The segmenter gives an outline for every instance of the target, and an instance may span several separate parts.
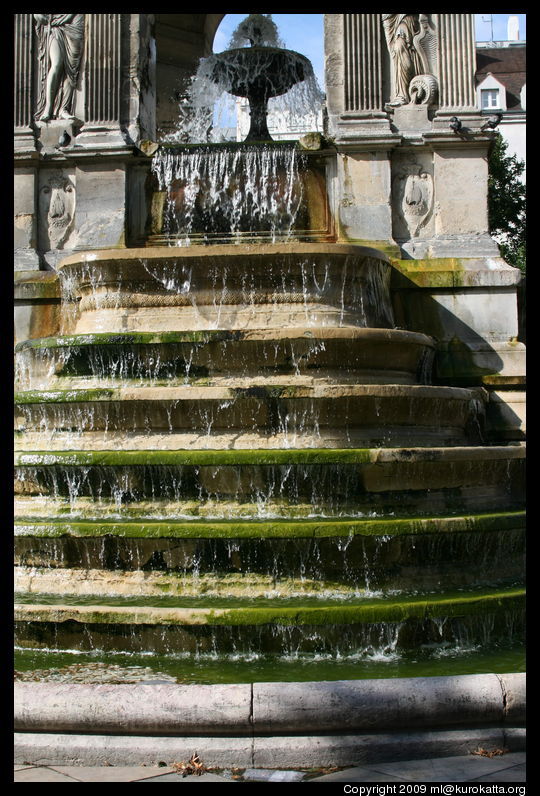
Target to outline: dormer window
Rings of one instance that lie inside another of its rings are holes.
[[[490,88],[488,89],[481,89],[481,110],[501,109],[500,92],[498,88]]]
[[[505,86],[489,72],[476,88],[477,96],[477,106],[482,112],[491,113],[496,110],[505,112],[507,109],[506,91]]]

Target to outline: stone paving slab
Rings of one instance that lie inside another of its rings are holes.
[[[309,778],[309,782],[370,782],[398,782],[402,783],[406,781],[401,777],[390,774],[384,774],[363,766],[353,767],[328,774]]]
[[[525,766],[525,753],[518,752],[498,756],[491,758],[475,755],[383,763],[344,770],[316,778],[311,781],[368,781],[364,778],[368,773],[372,781],[385,781],[381,777],[391,776],[399,781],[428,782],[445,782],[480,781],[479,778],[489,776],[492,782],[497,781],[497,776],[505,776],[505,781],[512,781],[504,771],[516,769],[519,764]],[[518,776],[517,769],[513,775]]]
[[[80,780],[63,774],[46,767],[33,767],[17,771],[14,774],[14,782],[76,782]]]
[[[463,757],[406,761],[393,763],[383,763],[372,767],[382,772],[396,774],[406,780],[427,781],[465,781],[502,770],[523,761],[525,753],[511,753],[490,758],[478,755],[471,755]],[[521,755],[521,759],[516,756]]]
[[[136,781],[151,782],[201,782],[205,783],[210,782],[233,782],[234,780],[209,772],[207,772],[199,776],[195,775],[191,775],[184,777],[177,773],[164,774],[163,776],[156,776]]]
[[[174,773],[174,769],[169,767],[143,766],[94,766],[90,767],[68,766],[55,766],[48,766],[48,768],[71,777],[82,782],[121,782],[140,781],[163,774]]]
[[[526,764],[522,762],[522,764],[505,769],[498,772],[479,777],[473,780],[474,782],[483,783],[526,782]]]
[[[351,767],[320,776],[310,777],[303,771],[247,768],[244,772],[244,781],[255,782],[259,781],[282,782],[290,781],[325,782],[460,782],[505,783],[526,781],[526,752],[513,752],[491,758],[474,755],[403,761]],[[58,782],[62,781],[85,782],[237,782],[230,776],[207,772],[200,776],[190,775],[183,777],[170,767],[144,766],[35,766],[17,763],[14,767],[14,782]]]

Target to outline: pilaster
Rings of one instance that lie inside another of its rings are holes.
[[[79,15],[15,15],[15,270],[55,269],[59,259],[80,248],[123,247],[130,238],[130,217],[129,186],[134,183],[129,173],[135,169],[137,186],[141,181],[140,141],[155,138],[155,63],[154,16],[146,14],[95,14]],[[67,36],[77,36],[78,61],[73,70],[77,75],[69,103],[59,109],[61,85],[67,72],[62,72],[56,91],[57,102],[43,113],[45,82],[52,68],[49,56],[51,29],[65,23]],[[137,218],[134,236],[139,240],[142,221]]]

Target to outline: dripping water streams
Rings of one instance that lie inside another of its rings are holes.
[[[193,232],[202,233],[205,238],[227,234],[241,242],[247,233],[259,233],[272,242],[290,239],[303,198],[301,171],[306,165],[306,156],[295,147],[283,144],[262,147],[248,146],[221,147],[216,148],[200,146],[182,150],[161,147],[153,158],[152,170],[158,182],[159,189],[168,193],[164,217],[164,231],[171,243],[181,246],[190,245]]]

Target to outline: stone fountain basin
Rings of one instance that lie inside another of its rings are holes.
[[[149,685],[93,685],[54,683],[15,683],[16,763],[46,760],[49,765],[102,765],[105,759],[112,765],[156,764],[160,761],[188,760],[196,739],[200,757],[209,766],[275,767],[278,760],[281,767],[356,766],[374,761],[420,759],[428,756],[469,754],[474,747],[523,749],[525,740],[525,673],[507,673],[325,682],[253,683],[218,685],[153,684]]]
[[[255,47],[232,49],[209,57],[211,79],[235,96],[249,97],[256,94],[265,98],[269,98],[284,94],[296,84],[306,79],[312,72],[311,62],[306,57],[294,51],[271,47],[253,46]]]
[[[82,333],[96,332],[222,329],[282,329],[308,326],[390,328],[394,326],[389,286],[392,267],[387,256],[374,248],[342,244],[293,243],[289,244],[245,244],[204,247],[153,247],[124,250],[106,250],[69,256],[59,266],[62,282],[76,283],[73,299],[79,301],[79,316],[70,332]]]

